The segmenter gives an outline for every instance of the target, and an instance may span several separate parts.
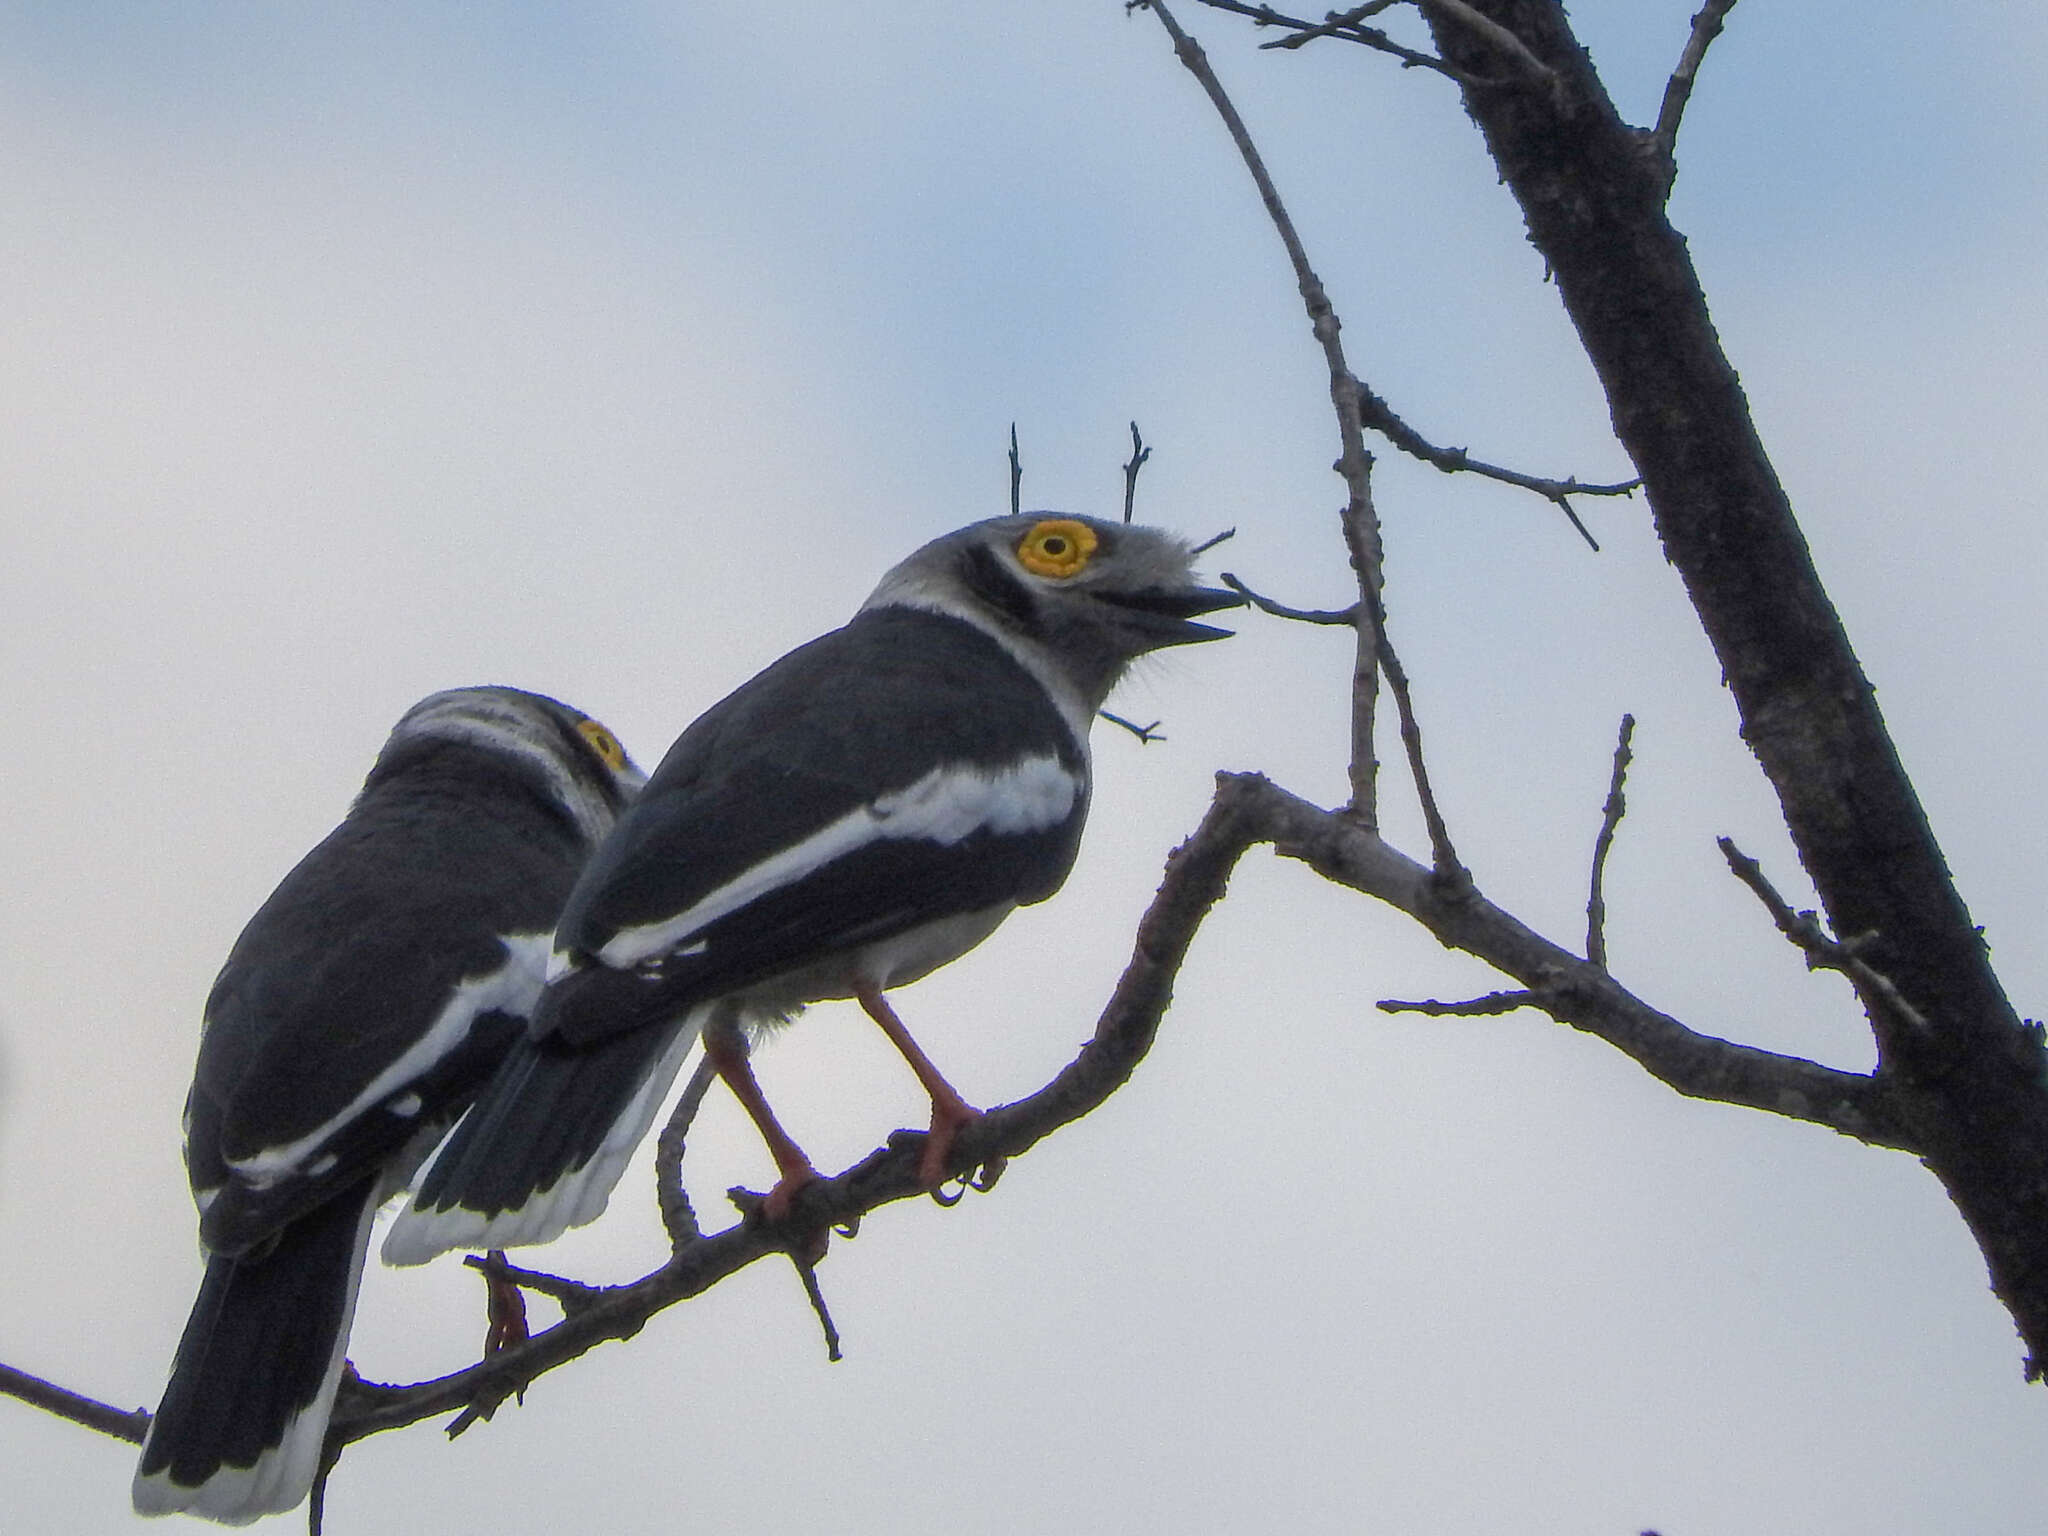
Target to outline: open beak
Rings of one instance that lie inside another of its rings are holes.
[[[1245,599],[1239,593],[1225,589],[1183,588],[1118,594],[1097,593],[1099,597],[1130,613],[1153,639],[1153,647],[1158,647],[1228,638],[1235,632],[1192,621],[1194,616],[1245,605]]]

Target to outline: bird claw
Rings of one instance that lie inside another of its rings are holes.
[[[996,1156],[974,1169],[945,1180],[929,1191],[931,1198],[940,1206],[948,1208],[958,1204],[970,1189],[978,1193],[991,1191],[1007,1167],[1007,1157]]]

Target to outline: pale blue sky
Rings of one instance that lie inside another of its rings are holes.
[[[550,690],[605,718],[644,760],[754,668],[850,613],[883,570],[925,537],[1006,508],[1008,424],[1023,438],[1027,504],[1114,514],[1133,416],[1153,445],[1140,514],[1198,536],[1237,526],[1214,562],[1301,604],[1345,600],[1326,386],[1281,254],[1220,128],[1152,22],[1108,0],[912,0],[887,7],[0,5],[0,591],[10,874],[0,895],[0,1357],[125,1406],[154,1402],[198,1274],[176,1128],[205,988],[249,912],[342,811],[392,720],[429,690],[491,680]],[[330,1494],[330,1531],[1191,1532],[1885,1536],[2027,1528],[2048,1496],[2048,1412],[1960,1221],[1913,1161],[1744,1111],[1682,1102],[1604,1047],[1541,1020],[1388,1020],[1371,1001],[1490,987],[1384,911],[1257,854],[1203,933],[1154,1056],[1127,1091],[957,1210],[892,1207],[824,1266],[849,1357],[830,1367],[793,1277],[768,1265],[562,1373],[450,1448],[430,1425],[355,1447]],[[1768,443],[2016,1003],[2038,1017],[2046,990],[2041,652],[2048,13],[2024,4],[1747,3],[1710,56],[1689,116],[1674,204]],[[1610,875],[1615,969],[1645,996],[1707,1030],[1853,1067],[1869,1052],[1850,999],[1779,944],[1712,846],[1728,832],[1794,891],[1799,877],[1702,640],[1638,504],[1581,507],[1607,549],[1592,556],[1541,501],[1400,462],[1381,458],[1393,616],[1455,833],[1488,893],[1572,943],[1618,715],[1640,717],[1630,813]],[[1183,5],[1261,142],[1343,317],[1354,364],[1424,432],[1545,474],[1625,475],[1588,367],[1449,88],[1351,48],[1260,54],[1246,25]],[[1256,768],[1324,803],[1343,797],[1344,638],[1248,619],[1238,641],[1161,660],[1127,688],[1124,712],[1167,720],[1163,747],[1099,737],[1096,823],[1068,889],[899,1001],[967,1095],[993,1103],[1036,1088],[1090,1030],[1168,849],[1196,823],[1214,770]],[[852,1010],[821,1009],[763,1057],[768,1088],[822,1166],[843,1166],[921,1110],[916,1086]],[[128,1531],[128,1449],[0,1401],[0,1509],[50,1536]],[[481,1334],[479,1286],[448,1263],[367,1279],[354,1357],[369,1376],[407,1380],[459,1366]],[[1694,0],[1584,0],[1573,13],[1626,113],[1651,116]],[[602,1223],[536,1261],[605,1282],[649,1269],[662,1251],[644,1165]],[[689,1167],[700,1208],[773,1175],[737,1113],[714,1095]]]

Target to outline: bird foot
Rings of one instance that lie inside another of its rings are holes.
[[[932,1119],[919,1164],[919,1180],[927,1191],[937,1190],[947,1179],[953,1144],[960,1130],[982,1117],[983,1112],[962,1102],[944,1105],[935,1100]]]
[[[802,1189],[817,1181],[819,1177],[814,1168],[807,1164],[787,1169],[762,1202],[760,1209],[764,1220],[777,1223],[788,1220],[795,1199]]]
[[[484,1352],[486,1358],[527,1342],[530,1335],[524,1295],[519,1286],[501,1271],[507,1261],[503,1250],[490,1250],[488,1260],[502,1269],[496,1274],[487,1268],[483,1271],[487,1292],[487,1335]]]

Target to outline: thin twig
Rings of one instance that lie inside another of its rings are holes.
[[[816,1265],[792,1254],[792,1262],[799,1275],[813,1310],[820,1324],[826,1342],[828,1362],[836,1363],[842,1360],[841,1339],[818,1281]]]
[[[1019,450],[1016,425],[1013,420],[1010,430],[1009,458],[1010,476],[1010,509],[1013,516],[1021,511],[1021,482],[1023,474]]]
[[[1725,19],[1737,0],[1708,0],[1692,18],[1691,31],[1678,63],[1667,83],[1656,124],[1650,136],[1650,148],[1664,169],[1667,193],[1676,175],[1675,146],[1681,122],[1707,49],[1722,31]]]
[[[1571,477],[1561,480],[1535,476],[1474,458],[1465,448],[1442,448],[1425,439],[1392,410],[1385,400],[1360,382],[1360,417],[1365,426],[1382,434],[1398,449],[1447,473],[1467,472],[1534,492],[1560,508],[1586,543],[1597,552],[1600,547],[1568,499],[1574,495],[1609,497],[1631,495],[1642,485],[1640,478],[1611,483],[1590,483]]]
[[[1540,1006],[1538,995],[1527,988],[1490,993],[1483,996],[1456,1002],[1447,1002],[1433,999],[1419,1000],[1381,999],[1374,1005],[1381,1011],[1389,1013],[1407,1012],[1435,1016],[1480,1016],[1503,1015],[1523,1008]]]
[[[1191,557],[1197,557],[1236,536],[1237,529],[1233,526],[1227,528],[1196,545],[1190,551]]]
[[[1353,672],[1352,711],[1351,810],[1365,825],[1376,825],[1376,762],[1373,747],[1373,727],[1378,685],[1379,602],[1384,583],[1379,529],[1370,486],[1372,458],[1365,448],[1359,408],[1359,386],[1346,361],[1340,337],[1341,324],[1245,124],[1200,47],[1179,25],[1162,0],[1143,0],[1172,39],[1177,59],[1196,77],[1218,113],[1254,181],[1267,212],[1286,249],[1313,332],[1325,354],[1342,450],[1335,466],[1349,492],[1341,523],[1362,598],[1357,625],[1358,653]]]
[[[1361,7],[1351,14],[1361,19],[1347,22],[1345,17],[1331,17],[1320,23],[1285,15],[1269,5],[1244,3],[1240,0],[1197,0],[1207,7],[1251,18],[1258,27],[1274,26],[1294,29],[1292,36],[1260,44],[1261,49],[1292,49],[1323,37],[1356,43],[1399,59],[1405,68],[1421,68],[1436,72],[1460,83],[1482,88],[1497,83],[1467,74],[1434,55],[1403,46],[1377,28],[1362,25],[1362,17],[1388,8],[1384,3]]]
[[[1352,673],[1348,772],[1351,794],[1348,810],[1364,827],[1378,828],[1376,729],[1379,681],[1384,661],[1383,587],[1384,580],[1378,523],[1369,499],[1363,503],[1354,499],[1344,510],[1341,523],[1349,561],[1361,595],[1353,606],[1355,642]]]
[[[1101,710],[1097,713],[1105,720],[1128,731],[1143,745],[1166,740],[1158,731],[1163,721],[1156,720],[1147,725],[1141,725],[1106,710]]]
[[[1746,1106],[1828,1127],[1869,1144],[1918,1152],[1921,1137],[1894,1107],[1888,1083],[1866,1074],[1841,1071],[1798,1057],[1765,1051],[1702,1033],[1649,1005],[1596,966],[1538,934],[1469,885],[1456,890],[1344,813],[1320,809],[1255,775],[1224,775],[1223,780],[1282,856],[1300,860],[1329,880],[1360,891],[1410,915],[1446,946],[1474,956],[1521,984],[1554,1019],[1605,1040],[1680,1094],[1699,1099]]]
[[[1137,423],[1132,420],[1130,427],[1133,444],[1133,457],[1122,466],[1125,483],[1123,522],[1128,525],[1133,519],[1135,491],[1138,473],[1150,456],[1152,449],[1143,444]]]
[[[124,1410],[59,1386],[14,1367],[0,1364],[0,1394],[13,1396],[47,1412],[132,1444],[141,1445],[153,1416],[145,1409]]]
[[[1415,0],[1425,12],[1453,20],[1486,40],[1509,58],[1525,79],[1542,86],[1555,98],[1561,93],[1562,84],[1556,72],[1542,62],[1516,34],[1500,23],[1478,11],[1464,0]]]
[[[704,1055],[657,1138],[655,1162],[656,1192],[659,1211],[673,1251],[703,1236],[682,1178],[682,1166],[688,1134],[717,1070],[709,1055]]]
[[[1633,715],[1625,713],[1622,718],[1612,764],[1610,782],[1592,860],[1587,916],[1588,920],[1586,956],[1590,963],[1604,970],[1608,967],[1604,929],[1606,914],[1603,885],[1605,867],[1619,823],[1625,813],[1624,787],[1626,774],[1632,759],[1631,743],[1635,722]]]
[[[1224,572],[1219,578],[1225,586],[1239,593],[1253,606],[1270,615],[1293,621],[1319,625],[1350,627],[1355,625],[1358,609],[1357,603],[1340,610],[1312,610],[1293,608],[1257,593],[1232,573]]]
[[[1837,971],[1849,980],[1867,1009],[1879,1017],[1889,1017],[1917,1032],[1927,1032],[1931,1027],[1926,1017],[1902,995],[1897,985],[1862,958],[1859,951],[1877,936],[1871,933],[1841,940],[1826,934],[1814,910],[1794,911],[1764,875],[1757,861],[1742,853],[1729,837],[1722,837],[1716,840],[1732,872],[1760,898],[1782,934],[1805,953],[1809,969]],[[1885,1041],[1881,1030],[1878,1038],[1881,1049]]]
[[[608,1289],[567,1278],[510,1264],[499,1249],[483,1255],[470,1254],[464,1257],[463,1263],[492,1278],[508,1281],[522,1288],[550,1298],[559,1304],[566,1315],[573,1315],[594,1306],[606,1297]]]
[[[1418,723],[1412,705],[1408,677],[1382,627],[1378,640],[1380,660],[1397,709],[1401,737],[1431,845],[1434,877],[1454,889],[1470,886],[1470,876],[1456,854],[1429,780]]]

